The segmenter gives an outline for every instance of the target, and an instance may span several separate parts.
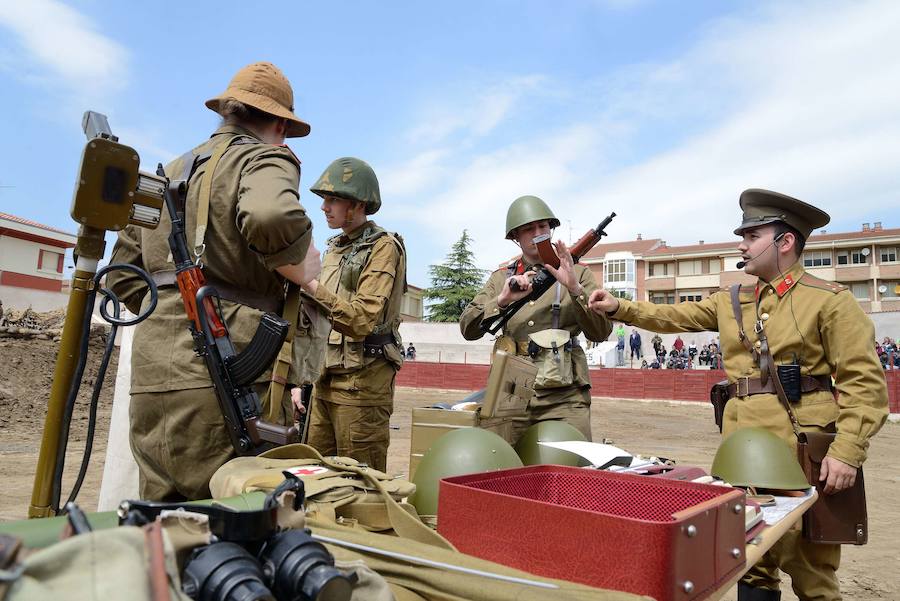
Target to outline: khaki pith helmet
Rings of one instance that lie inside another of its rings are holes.
[[[739,204],[743,211],[743,217],[741,225],[733,232],[740,237],[745,230],[776,222],[783,222],[793,227],[804,236],[804,240],[808,239],[813,230],[823,227],[829,223],[830,217],[827,213],[807,203],[786,195],[763,189],[748,189],[741,194]]]
[[[413,482],[416,486],[416,491],[409,499],[420,515],[436,515],[438,506],[439,482],[443,478],[524,466],[522,462],[508,443],[498,435],[490,431],[479,428],[462,428],[442,435],[435,441],[422,458],[415,472]]]
[[[529,195],[519,197],[513,201],[508,210],[506,220],[506,239],[512,239],[514,230],[523,225],[537,221],[548,220],[551,228],[559,227],[560,223],[547,204],[541,199],[535,196]]]
[[[205,102],[206,106],[221,115],[221,108],[226,100],[232,99],[274,116],[287,119],[285,137],[303,137],[310,133],[310,126],[294,114],[292,86],[279,68],[268,62],[257,62],[249,65],[239,70],[223,93]]]
[[[366,162],[354,157],[344,157],[335,160],[328,166],[310,190],[321,197],[332,196],[365,203],[365,214],[370,215],[376,213],[381,205],[380,190],[378,181],[374,171]]]
[[[586,441],[585,436],[573,426],[563,421],[550,420],[536,423],[529,427],[515,445],[515,450],[524,465],[561,465],[575,467],[582,467],[590,464],[587,460],[573,453],[538,444],[542,442]]]
[[[712,465],[711,474],[735,486],[788,490],[805,490],[810,486],[790,445],[771,432],[762,428],[742,428],[729,435],[719,446]]]

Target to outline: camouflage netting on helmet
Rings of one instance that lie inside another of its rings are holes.
[[[373,170],[365,161],[352,157],[343,157],[332,162],[325,170],[310,190],[321,197],[332,196],[365,203],[365,212],[369,215],[376,213],[381,205],[380,189],[377,178]]]

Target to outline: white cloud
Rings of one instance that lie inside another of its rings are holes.
[[[15,34],[19,47],[6,49],[6,59],[2,61],[3,68],[9,72],[15,66],[15,75],[66,94],[74,94],[79,102],[92,102],[122,88],[126,82],[128,53],[124,47],[98,31],[94,23],[73,8],[55,0],[0,0],[0,25]]]
[[[501,238],[506,209],[513,198],[526,193],[542,195],[565,222],[572,219],[575,238],[613,209],[620,215],[609,229],[612,240],[660,237],[672,244],[729,240],[738,217],[737,196],[746,187],[767,187],[795,195],[828,210],[836,223],[829,230],[856,228],[859,214],[881,214],[888,226],[896,226],[900,170],[900,39],[895,30],[900,20],[900,4],[888,1],[773,4],[759,8],[751,15],[712,22],[690,50],[666,63],[634,65],[599,81],[568,83],[533,76],[528,94],[512,94],[500,107],[479,141],[449,141],[446,131],[440,136],[441,157],[450,157],[434,182],[408,180],[404,191],[418,200],[408,216],[429,232],[430,240],[451,244],[465,226],[475,238],[479,263],[492,266],[510,256],[515,248]],[[525,103],[538,99],[554,118],[539,128],[527,119],[515,122]],[[477,132],[481,97],[457,113],[466,116],[450,129]],[[434,148],[426,148],[409,163],[426,162]],[[550,87],[568,99],[555,104]],[[572,98],[584,100],[569,112]]]

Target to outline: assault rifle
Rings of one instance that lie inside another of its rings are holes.
[[[499,314],[483,320],[480,325],[481,332],[495,334],[524,306],[529,302],[539,298],[556,283],[556,279],[545,267],[541,267],[537,274],[532,278],[532,292],[525,297],[513,302],[503,311]],[[570,251],[573,259],[576,263],[606,235],[605,229],[617,214],[613,212],[596,227],[590,230],[571,247]],[[544,264],[559,268],[560,262],[550,240],[550,234],[535,237],[533,242],[536,246]]]
[[[219,295],[213,286],[207,285],[200,263],[192,262],[186,239],[184,213],[187,184],[184,180],[166,181],[165,201],[172,223],[169,245],[175,265],[177,283],[188,319],[196,354],[205,361],[233,448],[238,455],[255,455],[275,446],[299,441],[297,428],[268,423],[260,419],[261,407],[259,397],[252,387],[256,378],[272,365],[287,335],[290,324],[277,315],[270,313],[264,314],[251,341],[241,353],[236,353],[222,315]],[[156,174],[165,177],[161,163]],[[270,402],[280,402],[279,398]]]

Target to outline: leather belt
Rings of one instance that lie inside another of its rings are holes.
[[[274,297],[256,293],[243,289],[237,288],[231,285],[215,279],[207,278],[206,284],[216,289],[220,297],[225,300],[254,308],[264,312],[281,314],[284,300],[282,296]],[[154,272],[151,276],[158,288],[176,287],[177,283],[175,270],[165,270]]]
[[[384,353],[384,346],[397,343],[392,332],[387,334],[375,335],[369,335],[364,340],[364,354],[372,356],[382,356]]]
[[[771,376],[764,386],[758,377],[742,377],[731,383],[726,388],[729,398],[740,397],[761,394],[778,394]],[[801,393],[807,393],[820,390],[833,391],[831,375],[805,376],[801,376]]]
[[[522,356],[531,356],[529,349],[530,341],[526,340],[527,341],[514,341],[516,345],[516,354]],[[580,347],[580,345],[577,336],[570,337],[569,344],[570,348]]]

